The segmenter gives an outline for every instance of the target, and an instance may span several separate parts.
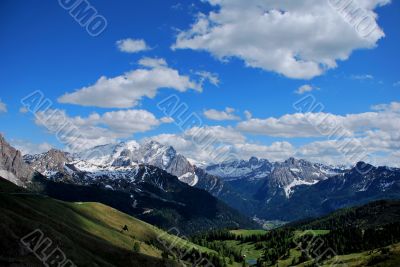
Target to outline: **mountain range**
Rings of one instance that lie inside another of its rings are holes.
[[[93,159],[90,154],[74,155],[53,149],[45,153],[36,155],[26,155],[22,158],[21,154],[11,147],[7,142],[3,141],[1,147],[3,164],[3,173],[8,174],[5,178],[18,185],[22,186],[35,193],[43,194],[60,200],[78,202],[100,202],[165,229],[176,227],[184,234],[189,234],[195,231],[205,231],[209,229],[225,227],[235,227],[256,228],[257,224],[205,191],[191,186],[181,181],[175,176],[155,166],[141,163],[128,165],[122,162],[123,157],[119,154],[114,160],[113,156],[103,157],[103,162],[97,162],[100,158]],[[17,162],[27,174],[18,172]]]
[[[362,163],[350,168],[313,163],[302,159],[290,158],[282,162],[272,162],[266,159],[260,159],[253,157],[248,160],[238,160],[198,167],[171,146],[166,146],[151,140],[142,142],[130,141],[99,146],[74,154],[53,149],[45,153],[22,156],[2,139],[3,170],[7,170],[9,180],[22,184],[26,183],[26,179],[19,180],[14,178],[22,175],[15,171],[15,166],[24,166],[23,170],[31,176],[34,171],[48,178],[40,182],[53,183],[74,186],[94,187],[114,194],[120,192],[128,194],[136,211],[129,213],[136,215],[151,214],[156,206],[148,204],[150,198],[164,204],[175,205],[175,211],[182,203],[182,198],[176,195],[194,196],[194,192],[207,192],[220,200],[217,206],[226,204],[248,217],[263,221],[273,220],[290,221],[323,215],[340,208],[366,203],[372,200],[400,197],[400,170],[395,168],[369,166],[369,172],[363,173],[358,171],[361,167],[365,168],[366,164]],[[203,200],[193,199],[192,205]],[[63,199],[72,200],[64,194]],[[225,206],[224,210],[231,209]]]

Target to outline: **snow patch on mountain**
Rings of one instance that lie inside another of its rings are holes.
[[[267,177],[271,172],[272,168],[272,164],[268,160],[264,159],[260,159],[253,157],[247,161],[243,160],[229,161],[207,166],[206,170],[209,174],[217,176],[222,178],[225,180],[230,181],[247,178],[250,179],[261,179]]]
[[[290,198],[291,194],[294,192],[294,188],[297,186],[304,185],[313,185],[320,181],[316,180],[312,181],[314,182],[307,182],[296,178],[289,184],[284,187],[285,194],[287,198]]]
[[[177,178],[181,181],[191,186],[195,186],[198,183],[199,179],[197,175],[191,172],[187,172],[187,173]]]

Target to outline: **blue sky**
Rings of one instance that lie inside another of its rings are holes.
[[[107,22],[104,32],[94,38],[56,1],[7,0],[0,3],[0,44],[1,132],[16,146],[26,152],[41,152],[49,147],[68,148],[69,143],[58,139],[49,127],[37,121],[37,114],[21,110],[21,99],[38,89],[53,103],[51,110],[58,110],[85,135],[84,142],[89,146],[118,140],[151,138],[173,146],[186,155],[202,162],[211,158],[202,148],[192,144],[189,137],[199,128],[220,140],[226,148],[246,158],[252,155],[278,160],[293,156],[331,163],[352,163],[353,159],[337,150],[339,137],[329,137],[318,132],[312,122],[328,113],[330,121],[338,122],[346,131],[349,140],[361,145],[368,155],[368,159],[376,163],[398,165],[399,129],[400,63],[399,1],[354,1],[372,17],[377,14],[378,35],[367,40],[360,37],[356,27],[352,25],[333,7],[325,3],[313,8],[300,4],[281,4],[277,1],[251,0],[243,12],[239,12],[246,1],[212,1],[213,5],[204,1],[114,1],[112,5],[107,1],[88,1]],[[175,118],[169,119],[156,105],[171,94],[178,95],[180,103],[188,104],[190,112],[201,116],[202,124],[184,133]],[[295,115],[294,103],[310,93],[324,107],[323,113]],[[146,42],[146,49],[134,52],[121,51],[116,42],[129,40]],[[124,76],[126,80],[136,79],[140,71],[147,73],[145,82],[135,80],[132,86],[113,85],[119,81],[111,79],[131,72],[135,78]],[[102,90],[96,83],[103,75],[109,79]],[[198,74],[201,72],[218,79],[218,84]],[[312,90],[301,94],[295,93],[302,85]],[[131,105],[116,104],[119,100],[131,100]],[[87,94],[79,94],[85,86],[92,90]],[[312,23],[308,25],[303,19],[308,16]],[[237,15],[230,18],[228,10]],[[260,4],[266,13],[260,14]],[[290,26],[297,19],[302,21]],[[152,72],[161,74],[155,78]],[[207,30],[200,28],[206,23]]]

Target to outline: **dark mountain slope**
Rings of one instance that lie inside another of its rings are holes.
[[[264,216],[270,219],[280,219],[286,221],[290,221],[302,219],[309,217],[317,217],[331,212],[341,208],[364,204],[375,200],[386,199],[400,199],[400,169],[384,167],[371,167],[371,170],[365,174],[358,172],[358,167],[356,166],[343,174],[337,175],[317,183],[311,186],[298,186],[297,188],[289,199],[280,198],[271,200],[260,207],[260,213]],[[358,165],[365,165],[363,162]]]
[[[161,252],[158,248],[145,244],[152,240],[156,240],[159,235],[163,234],[161,230],[103,205],[94,203],[85,203],[77,204],[58,201],[45,196],[35,195],[19,188],[0,177],[0,266],[27,267],[44,266],[21,242],[21,238],[37,229],[53,242],[50,251],[57,246],[65,253],[66,257],[78,266],[142,266],[146,267],[159,266],[181,266],[169,260],[161,260]],[[136,242],[141,245],[141,253],[136,253],[131,250]],[[124,232],[120,231],[123,225],[128,225],[130,231]],[[167,238],[165,232],[163,236]]]
[[[358,228],[363,229],[374,228],[378,228],[388,224],[400,222],[400,200],[379,200],[381,201],[376,201],[360,206],[342,209],[320,218],[307,220],[302,222],[296,222],[288,225],[285,227],[292,227],[302,229],[325,229],[330,230],[344,228]]]
[[[124,180],[114,180],[112,184],[114,190],[109,189],[105,189],[102,183],[87,185],[83,185],[68,183],[63,183],[51,181],[42,176],[37,176],[34,180],[33,190],[60,200],[79,202],[99,202],[141,219],[149,223],[154,224],[164,229],[169,229],[175,227],[185,234],[217,228],[236,227],[255,228],[257,225],[205,191],[203,190],[191,187],[181,182],[175,177],[157,168],[148,166],[145,168],[155,168],[157,175],[154,173],[150,176],[146,177],[138,184],[132,184]]]

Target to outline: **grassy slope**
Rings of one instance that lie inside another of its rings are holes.
[[[338,256],[338,262],[343,262],[344,264],[335,265],[333,260],[328,260],[319,266],[324,267],[332,266],[343,267],[359,267],[364,266],[397,267],[399,266],[400,258],[400,243],[388,247],[390,251],[384,255],[380,249],[359,253]],[[256,249],[254,243],[241,243],[240,241],[232,240],[222,241],[230,246],[242,249],[244,254],[247,256],[247,260],[254,260],[261,256],[263,251]],[[302,252],[298,249],[291,249],[289,258],[284,259],[280,259],[276,266],[283,267],[287,267],[292,266],[293,259],[298,259]],[[254,234],[264,234],[260,231],[248,230],[241,229],[243,230],[233,230],[231,232],[236,234],[246,236]],[[329,230],[312,230],[314,234],[319,235],[329,234]],[[295,238],[310,232],[310,230],[303,231],[299,230],[295,232]],[[300,267],[307,267],[312,265],[312,260],[298,265]],[[229,266],[235,267],[238,266],[243,266],[236,262]],[[373,258],[375,263],[371,263]]]
[[[236,235],[245,237],[247,236],[258,235],[262,235],[266,233],[268,231],[264,230],[250,230],[240,229],[238,230],[232,230],[230,231],[231,233]]]
[[[254,243],[248,242],[250,243],[241,243],[240,241],[232,240],[225,241],[225,243],[232,247],[240,248],[246,256],[247,260],[255,260],[262,256],[263,250],[257,250]],[[233,230],[229,232],[239,235],[245,236],[258,235],[263,235],[268,231],[262,230],[249,230],[242,229],[238,230]],[[279,266],[290,266],[292,262],[293,258],[299,258],[301,254],[300,250],[292,249],[289,258],[280,260],[278,260]],[[312,230],[316,235],[325,234],[330,231],[324,230]],[[308,232],[309,231],[295,231],[295,237],[298,237]],[[240,265],[239,262],[235,264]],[[232,265],[235,266],[237,265]]]
[[[21,247],[19,239],[35,229],[40,229],[58,245],[66,253],[67,257],[74,261],[78,266],[164,266],[161,257],[161,247],[158,238],[169,244],[177,240],[177,246],[190,248],[195,247],[201,251],[210,251],[170,235],[155,227],[102,204],[94,203],[70,203],[56,200],[46,197],[23,192],[18,188],[3,180],[0,183],[0,229],[1,233],[0,250],[0,266],[7,266],[7,262],[17,262],[22,266],[29,261],[29,266],[42,265],[30,254],[19,253]],[[140,254],[132,253],[134,242],[138,242],[142,245]],[[165,266],[179,266],[170,260]],[[123,225],[128,225],[128,231],[120,232]]]
[[[400,260],[400,243],[387,247],[391,249],[388,254],[384,254],[378,249],[371,251],[346,255],[342,255],[338,256],[336,260],[329,260],[324,262],[319,266],[324,267],[336,266],[339,267],[359,267],[363,266],[390,267],[398,267]],[[248,259],[255,259],[261,255],[262,251],[255,249],[251,243],[240,244],[240,242],[236,241],[224,241],[236,246],[243,248],[244,254],[246,254]],[[283,259],[279,260],[276,266],[283,267],[287,267],[292,266],[293,259],[298,259],[302,253],[300,251],[295,249],[291,249],[290,255],[287,259]],[[311,261],[296,265],[299,267],[305,267],[312,266],[312,261]],[[241,266],[238,262],[231,266]],[[344,264],[338,264],[339,262]]]
[[[364,266],[387,267],[398,267],[400,260],[400,243],[386,247],[389,251],[384,253],[381,249],[377,249],[370,251],[345,255],[341,255],[336,258],[324,262],[319,266],[324,267],[334,266],[341,267],[357,267]],[[310,266],[312,262],[303,263],[297,266],[301,267],[305,267]]]

